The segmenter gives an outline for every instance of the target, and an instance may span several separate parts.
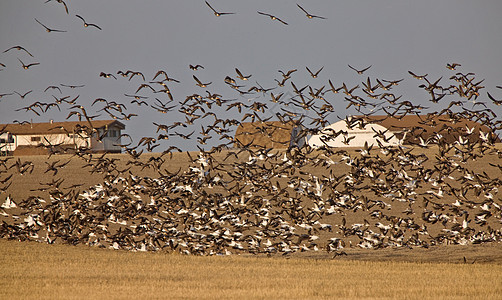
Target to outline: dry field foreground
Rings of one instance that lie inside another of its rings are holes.
[[[0,240],[0,263],[3,269],[0,275],[0,299],[29,298],[37,299],[108,298],[219,299],[225,298],[238,299],[331,299],[335,298],[350,299],[373,298],[400,299],[499,299],[502,292],[502,269],[500,265],[486,264],[413,263],[401,262],[377,262],[272,258],[260,257],[220,256],[204,257],[162,253],[136,253],[103,249],[83,246],[49,245],[41,243]]]
[[[158,154],[144,154],[138,160],[126,155],[95,155],[82,158],[62,155],[49,157],[37,156],[13,158],[5,162],[2,180],[11,176],[7,190],[0,195],[0,203],[6,203],[7,196],[17,203],[17,207],[0,210],[0,235],[6,239],[39,241],[48,243],[81,244],[135,251],[162,251],[204,255],[227,254],[290,255],[314,258],[366,259],[369,253],[385,260],[390,257],[407,256],[403,261],[423,261],[412,258],[422,253],[431,253],[427,249],[448,245],[476,246],[480,244],[489,246],[474,249],[485,253],[473,255],[462,247],[438,256],[445,262],[475,261],[480,262],[501,262],[500,248],[502,213],[499,191],[501,174],[500,144],[483,154],[469,152],[467,159],[454,150],[438,155],[438,147],[404,149],[411,153],[399,152],[391,154],[375,149],[364,155],[360,151],[349,150],[327,156],[323,153],[311,153],[299,159],[282,151],[264,161],[245,152],[237,155],[235,150],[212,154],[210,158],[198,159],[198,153],[166,155],[159,160]],[[25,165],[29,170],[16,173],[16,165]],[[66,164],[56,170],[49,169],[54,164]]]

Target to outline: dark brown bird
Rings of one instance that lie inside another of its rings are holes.
[[[43,24],[38,20],[35,17],[36,22],[38,23],[45,28],[48,33],[53,32],[68,32],[63,30],[52,29]]]
[[[461,64],[455,63],[449,64],[451,63],[447,63],[446,68],[450,69],[451,70],[455,70],[457,66],[461,66]]]
[[[320,19],[326,19],[325,17],[313,15],[309,14],[304,8],[297,4],[297,5],[306,15],[309,19],[317,18]]]
[[[57,2],[64,5],[66,13],[69,14],[69,11],[66,3],[62,0],[56,0],[56,2]],[[48,0],[44,3],[47,3],[53,0]]]
[[[425,78],[428,74],[422,75],[418,75],[412,72],[413,71],[408,71],[408,73],[412,75],[415,78],[421,80]]]
[[[13,49],[19,50],[23,50],[24,51],[28,54],[33,57],[33,55],[23,47],[21,46],[14,46],[2,52],[5,53]]]
[[[500,100],[495,99],[488,91],[487,93],[488,97],[492,100],[493,103],[499,106],[500,105],[502,105],[502,99]]]
[[[50,86],[49,86],[43,91],[45,92],[50,89],[54,89],[58,90],[62,95],[62,92],[60,88],[60,87],[52,85]]]
[[[84,87],[86,85],[70,85],[60,84],[61,86],[70,88],[72,89]]]
[[[203,66],[199,64],[195,65],[191,65],[190,63],[189,68],[192,70],[198,70],[200,68],[204,69],[204,68]]]
[[[100,30],[102,30],[102,28],[95,24],[91,23],[87,23],[84,18],[78,15],[75,16],[77,17],[83,21],[84,25],[84,27],[90,27],[88,26],[94,27]]]
[[[213,11],[214,15],[218,17],[224,15],[229,15],[234,14],[236,13],[231,13],[219,12],[214,9],[206,0],[205,2],[209,8]]]
[[[29,91],[23,94],[17,93],[19,92],[15,91],[13,92],[15,93],[21,97],[21,99],[23,99],[29,94],[34,91],[32,90]]]
[[[313,78],[317,78],[319,73],[323,70],[324,67],[322,67],[317,71],[315,73],[311,71],[307,66],[306,68],[308,72],[309,72],[312,77]]]
[[[350,68],[357,72],[357,73],[361,75],[362,74],[367,70],[370,68],[371,68],[372,65],[369,66],[369,67],[359,70],[355,68],[350,65],[348,65],[349,67]]]
[[[99,76],[102,77],[107,78],[114,77],[112,78],[117,79],[116,76],[113,75],[113,74],[101,72]]]
[[[41,64],[37,62],[34,62],[36,63],[25,64],[18,58],[19,61],[22,65],[23,69],[28,70],[30,67]]]
[[[244,80],[244,81],[249,79],[252,75],[245,76],[241,73],[239,69],[235,68],[235,70],[238,75],[237,77],[242,80]]]
[[[212,83],[213,82],[206,83],[202,83],[194,74],[193,76],[194,80],[198,83],[196,84],[197,86],[205,88],[206,87]]]
[[[257,10],[258,14],[267,16],[271,18],[272,20],[276,20],[284,24],[284,25],[288,25],[289,24],[279,18],[273,15],[265,13],[258,11]]]

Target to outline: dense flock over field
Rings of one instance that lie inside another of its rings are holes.
[[[502,205],[500,193],[502,165],[499,135],[502,123],[498,114],[502,86],[486,87],[484,81],[458,63],[448,62],[432,73],[403,70],[401,79],[372,76],[379,69],[372,65],[359,66],[347,64],[347,70],[357,79],[344,82],[330,77],[333,71],[321,65],[276,69],[263,79],[236,65],[222,78],[210,78],[212,70],[196,63],[185,65],[185,74],[174,74],[160,67],[153,72],[127,68],[99,70],[95,75],[103,86],[109,85],[119,97],[85,98],[86,83],[59,83],[32,92],[50,99],[21,104],[14,111],[41,118],[58,112],[62,119],[80,122],[71,136],[93,136],[101,142],[107,135],[93,127],[93,122],[107,118],[130,124],[147,119],[145,134],[138,138],[126,132],[119,137],[122,154],[99,154],[84,146],[69,150],[68,146],[41,140],[39,147],[49,154],[41,156],[0,157],[0,238],[91,246],[134,251],[164,251],[198,255],[261,254],[270,255],[288,255],[301,252],[326,253],[334,257],[346,255],[346,249],[425,248],[438,245],[498,243],[501,239]],[[420,115],[420,124],[402,128],[414,141],[388,147],[384,142],[391,130],[374,131],[375,144],[367,143],[362,147],[351,147],[351,136],[344,130],[323,132],[326,145],[318,148],[285,142],[282,147],[257,144],[253,137],[248,143],[236,138],[235,130],[245,122],[254,122],[255,127],[240,134],[254,137],[265,136],[273,140],[275,131],[283,125],[294,124],[304,139],[318,133],[333,121],[345,120],[347,129],[366,128],[370,116],[399,119],[411,115]],[[32,62],[36,56],[28,46],[12,45],[1,53],[10,63],[15,55],[24,71],[31,72],[45,62]],[[70,16],[67,4],[57,0],[62,15],[83,26],[88,34],[105,32],[99,25],[86,22],[86,15]],[[34,25],[54,36],[64,37],[68,30],[55,28],[34,17]],[[269,25],[287,28],[289,23],[268,12],[258,11],[254,18],[270,17]],[[293,9],[314,23],[328,20],[297,4]],[[412,85],[424,96],[412,101],[402,93]],[[32,97],[31,91],[2,93],[3,99]],[[344,147],[328,147],[329,141],[344,136]],[[225,15],[206,2],[204,9],[218,17]],[[30,121],[24,119],[13,122],[30,126]],[[466,120],[476,125],[457,126]],[[11,63],[4,72],[13,72]],[[195,92],[182,95],[182,90]]]
[[[498,190],[500,183],[500,168],[492,162],[499,160],[499,147],[480,144],[475,153],[468,152],[469,159],[463,158],[458,146],[440,145],[425,149],[416,147],[372,148],[357,150],[326,149],[322,150],[296,149],[281,151],[266,149],[224,150],[215,153],[193,152],[171,154],[145,154],[141,156],[88,154],[80,156],[56,155],[45,157],[2,158],[2,170],[5,188],[1,214],[1,236],[10,239],[39,241],[49,243],[81,244],[134,251],[163,251],[202,255],[257,254],[291,254],[297,252],[323,252],[334,256],[347,254],[343,249],[354,248],[375,249],[392,247],[427,248],[435,245],[454,244],[466,245],[501,241],[501,211]],[[50,166],[62,163],[66,166],[52,170]],[[32,168],[21,173],[27,167]]]

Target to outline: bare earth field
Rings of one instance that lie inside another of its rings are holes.
[[[202,257],[162,253],[135,253],[124,251],[115,251],[84,246],[48,245],[40,243],[0,240],[0,260],[3,270],[0,274],[0,298],[6,299],[23,298],[51,299],[72,298],[120,298],[219,299],[223,298],[254,299],[272,298],[277,299],[359,299],[363,298],[408,299],[499,299],[502,292],[502,269],[499,264],[479,264],[483,256],[474,256],[482,253],[494,255],[494,245],[484,246],[447,247],[414,253],[425,261],[429,260],[438,261],[431,256],[439,255],[445,258],[445,251],[455,254],[471,254],[478,259],[476,263],[427,263],[405,262],[413,256],[394,255],[391,260],[387,250],[355,252],[353,258],[363,260],[341,260],[223,256]]]

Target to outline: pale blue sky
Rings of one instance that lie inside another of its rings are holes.
[[[184,101],[186,96],[196,93],[206,96],[206,90],[223,95],[225,99],[247,100],[222,82],[226,76],[236,77],[234,67],[252,76],[246,86],[251,88],[257,81],[265,88],[277,86],[274,79],[281,79],[278,70],[298,69],[291,80],[298,86],[311,85],[319,89],[331,79],[336,85],[356,86],[367,78],[405,79],[395,92],[414,103],[429,106],[426,93],[416,87],[421,83],[411,77],[407,70],[420,74],[428,73],[431,79],[447,78],[455,73],[445,68],[446,63],[461,63],[460,72],[475,72],[478,79],[485,79],[486,89],[478,101],[487,101],[486,90],[502,99],[502,91],[494,87],[502,84],[502,20],[499,16],[502,11],[502,1],[429,0],[423,1],[364,0],[348,1],[244,1],[214,0],[209,2],[218,11],[236,13],[216,18],[203,1],[93,1],[67,1],[69,14],[65,12],[63,5],[54,0],[47,3],[43,1],[11,0],[0,2],[0,63],[7,65],[0,72],[0,94],[34,90],[22,100],[17,94],[0,98],[0,122],[5,123],[20,120],[47,121],[51,118],[62,122],[69,113],[52,110],[42,116],[15,110],[37,101],[53,102],[52,96],[80,95],[78,101],[92,112],[102,107],[89,105],[98,97],[127,104],[128,112],[140,115],[126,123],[126,132],[135,137],[156,136],[152,122],[171,123],[180,117],[179,113],[160,114],[151,109],[130,104],[124,93],[133,94],[142,82],[139,78],[114,80],[99,77],[100,72],[116,74],[118,70],[142,71],[149,82],[159,69],[182,82],[169,84],[176,101]],[[329,97],[336,109],[329,121],[355,112],[345,110],[346,103],[341,94]],[[54,90],[44,91],[49,85],[84,85],[84,89],[64,89],[62,94]],[[312,14],[324,16],[327,20],[309,19],[296,7],[297,2]],[[184,149],[195,149],[196,142],[172,139],[168,143],[181,144]],[[102,31],[92,27],[84,28],[76,14],[102,27]],[[34,54],[33,58],[21,51],[1,52],[19,44]],[[373,65],[362,77],[348,68],[348,64],[360,68]],[[68,31],[63,33],[48,33],[36,22],[35,18],[49,27]],[[317,79],[312,79],[305,70],[306,65],[313,70],[325,67]],[[273,14],[287,22],[287,26],[261,15],[257,11]],[[214,82],[207,88],[197,87],[192,77],[193,73],[204,82]],[[24,71],[18,59],[26,63],[39,62],[36,66]],[[201,64],[206,68],[195,72],[188,68],[188,64]],[[138,93],[148,95],[150,104],[157,95],[144,90]],[[291,86],[275,89],[274,93],[291,92]],[[199,122],[185,132],[201,131]],[[230,114],[216,111],[221,117],[241,118]],[[247,98],[262,96],[262,102],[271,97],[258,94]],[[501,108],[492,108],[499,114]]]

